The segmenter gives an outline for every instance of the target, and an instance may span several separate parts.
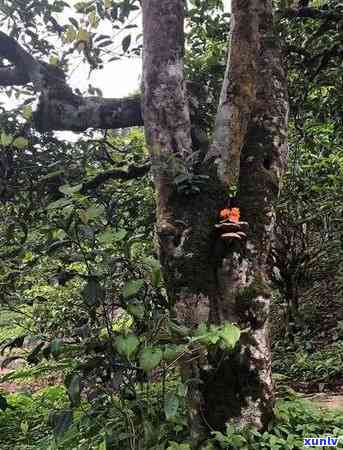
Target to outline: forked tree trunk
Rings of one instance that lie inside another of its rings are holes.
[[[157,232],[162,267],[169,297],[174,302],[176,315],[187,326],[195,326],[204,320],[219,323],[229,321],[238,323],[245,331],[237,349],[232,353],[217,350],[206,357],[184,362],[181,367],[183,376],[191,381],[189,392],[189,411],[192,437],[196,448],[210,427],[223,430],[228,422],[241,427],[250,424],[263,428],[271,417],[273,405],[273,392],[268,322],[271,293],[269,278],[270,265],[269,256],[274,224],[272,201],[278,196],[280,177],[284,169],[287,156],[287,122],[288,108],[285,76],[282,68],[280,54],[273,31],[271,0],[232,0],[233,20],[230,55],[215,126],[214,142],[202,164],[193,166],[194,174],[209,175],[207,185],[201,187],[200,192],[187,195],[176,186],[175,179],[192,155],[191,128],[183,70],[184,34],[184,0],[143,0],[144,49],[144,121],[147,141],[151,152],[157,199]],[[238,200],[243,220],[248,221],[250,225],[247,242],[226,243],[219,241],[214,229],[220,208],[224,207],[229,188],[237,183],[239,190]]]

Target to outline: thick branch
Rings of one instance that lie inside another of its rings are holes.
[[[0,57],[5,58],[13,64],[15,68],[0,68],[0,86],[22,85],[32,82],[41,94],[38,106],[33,118],[35,128],[41,132],[57,130],[84,131],[89,128],[106,129],[113,129],[137,126],[143,126],[140,100],[139,96],[121,99],[104,99],[100,97],[82,97],[74,94],[65,81],[65,76],[62,70],[57,67],[36,60],[12,38],[0,31]]]
[[[240,0],[232,0],[232,21],[229,46],[230,51],[216,119],[214,141],[208,157],[219,157],[219,175],[223,183],[228,186],[237,184],[239,174],[240,156],[252,110],[256,97],[256,62],[260,46],[259,31],[259,17],[257,13],[259,6],[259,0],[250,0],[246,1],[247,6],[243,9]]]
[[[37,61],[25,50],[18,44],[16,40],[0,31],[0,57],[5,58],[15,66],[16,70],[27,76],[22,78],[25,83],[32,82],[40,86],[44,78],[46,70],[42,64]],[[6,85],[8,85],[9,78],[7,81]],[[0,85],[2,80],[0,76]]]
[[[84,183],[80,193],[85,193],[90,190],[94,190],[95,189],[107,181],[111,179],[115,179],[126,180],[136,179],[145,176],[149,172],[150,168],[150,162],[140,166],[136,166],[132,165],[126,170],[120,169],[113,169],[100,174],[96,176],[92,179]]]
[[[114,129],[144,125],[141,111],[141,101],[139,96],[120,99],[106,99],[99,97],[83,97],[74,95],[71,97],[68,95],[64,97],[58,95],[55,97],[41,97],[39,105],[33,117],[36,129],[41,132],[57,130],[67,130],[79,132],[84,131],[89,128],[100,129]]]

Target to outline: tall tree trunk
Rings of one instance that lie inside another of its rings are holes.
[[[219,160],[220,174],[223,182],[235,183],[238,177],[238,200],[243,220],[248,221],[250,227],[246,244],[234,247],[226,254],[217,270],[221,294],[213,307],[217,321],[229,320],[239,323],[243,329],[249,330],[241,340],[241,344],[234,355],[227,355],[209,378],[205,391],[205,396],[209,422],[216,427],[222,427],[224,423],[230,422],[241,426],[252,424],[261,429],[267,424],[272,414],[273,400],[273,387],[271,375],[271,353],[269,339],[269,311],[271,298],[270,279],[271,265],[270,250],[274,229],[275,216],[272,205],[279,192],[280,178],[286,166],[288,153],[287,136],[288,104],[286,79],[276,37],[273,33],[272,1],[252,0],[245,2],[234,0],[232,4],[233,22],[231,45],[238,41],[242,47],[245,39],[245,54],[250,56],[250,64],[245,67],[250,74],[233,79],[234,66],[240,64],[240,57],[244,50],[238,53],[231,49],[232,58],[228,64],[228,82],[224,83],[217,119],[216,136],[225,137],[215,141],[215,146],[219,146],[220,154],[227,152],[228,156]],[[250,103],[250,115],[246,103],[241,109],[241,119],[236,112],[235,117],[242,121],[240,128],[234,120],[229,122],[232,115],[227,113],[235,109],[244,95]],[[244,20],[250,20],[250,28],[244,25]],[[232,162],[236,171],[232,173]],[[242,9],[248,13],[242,15]]]
[[[192,155],[191,126],[183,70],[184,38],[184,0],[149,0],[143,2],[144,54],[144,105],[143,112],[146,136],[152,159],[152,166],[157,198],[156,231],[159,243],[159,252],[169,299],[174,304],[178,318],[185,325],[192,326],[209,319],[210,298],[216,296],[216,277],[210,249],[213,242],[213,232],[217,211],[223,201],[222,187],[217,180],[211,181],[209,186],[200,194],[187,196],[178,192],[175,179],[186,170],[191,162]],[[203,400],[199,384],[195,382],[189,389],[189,410],[192,434],[195,442],[199,440],[204,433],[204,424],[202,416]],[[198,364],[186,364],[182,365],[183,377],[197,381],[201,379]]]
[[[269,255],[274,226],[274,215],[272,203],[278,194],[280,178],[287,158],[287,122],[288,108],[285,76],[282,68],[280,54],[273,33],[272,0],[232,0],[233,21],[230,54],[215,127],[214,142],[202,164],[191,164],[193,152],[190,131],[191,127],[183,72],[184,28],[184,0],[143,0],[144,49],[144,119],[147,141],[151,152],[157,199],[157,220],[156,229],[159,243],[160,257],[169,298],[174,304],[177,318],[190,328],[204,321],[219,323],[230,321],[240,324],[245,331],[238,347],[234,353],[216,350],[206,356],[182,364],[182,375],[191,381],[189,392],[189,410],[191,430],[195,447],[208,432],[208,427],[223,429],[228,422],[242,426],[252,424],[260,428],[264,427],[272,414],[273,394],[268,322],[271,293],[269,278]],[[214,227],[220,210],[225,204],[228,191],[234,184],[238,184],[239,194],[238,198],[243,220],[248,221],[250,226],[246,242],[225,243],[219,240]],[[190,189],[187,196],[178,183],[180,173],[191,173],[193,182],[199,174],[209,176],[207,186],[200,186],[200,192]]]

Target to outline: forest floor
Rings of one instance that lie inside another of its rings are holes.
[[[311,395],[303,397],[307,400],[311,401],[321,408],[325,408],[331,410],[343,410],[343,395],[338,395],[327,393],[321,393],[317,394]]]

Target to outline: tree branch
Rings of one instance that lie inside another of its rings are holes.
[[[39,131],[43,132],[57,130],[84,131],[89,128],[106,129],[113,129],[137,126],[143,126],[140,96],[118,99],[104,99],[100,97],[84,97],[76,95],[65,81],[65,75],[61,69],[52,65],[37,61],[11,37],[0,31],[0,58],[5,58],[13,64],[15,68],[5,67],[0,69],[0,86],[22,85],[32,82],[37,90],[41,93],[38,106],[33,116],[34,127]]]
[[[25,83],[32,82],[38,86],[41,87],[41,86],[46,74],[46,67],[37,61],[25,50],[18,44],[16,40],[0,31],[0,57],[6,59],[14,65],[16,69],[12,69],[18,71],[25,75],[22,79]]]
[[[141,109],[141,101],[139,96],[120,99],[106,99],[99,97],[84,97],[73,95],[73,97],[60,95],[52,97],[51,95],[46,97],[42,95],[38,107],[33,116],[35,126],[38,131],[43,132],[56,130],[67,130],[79,132],[84,131],[89,128],[104,129],[116,129],[143,125],[143,121]]]
[[[129,180],[139,178],[145,176],[149,171],[151,166],[149,162],[145,164],[140,166],[136,166],[132,165],[126,170],[120,169],[113,169],[102,173],[96,176],[92,179],[84,183],[80,192],[85,193],[90,190],[94,190],[102,184],[111,179]]]
[[[253,0],[247,0],[247,9],[243,9],[239,1],[235,0],[232,3],[232,26],[230,32],[229,54],[215,124],[213,144],[208,157],[219,157],[218,171],[222,182],[227,186],[233,186],[237,184],[239,174],[241,150],[245,139],[252,111],[255,105],[256,97],[256,61],[259,54],[260,39],[259,28],[259,16],[257,12],[259,8],[259,1]]]

